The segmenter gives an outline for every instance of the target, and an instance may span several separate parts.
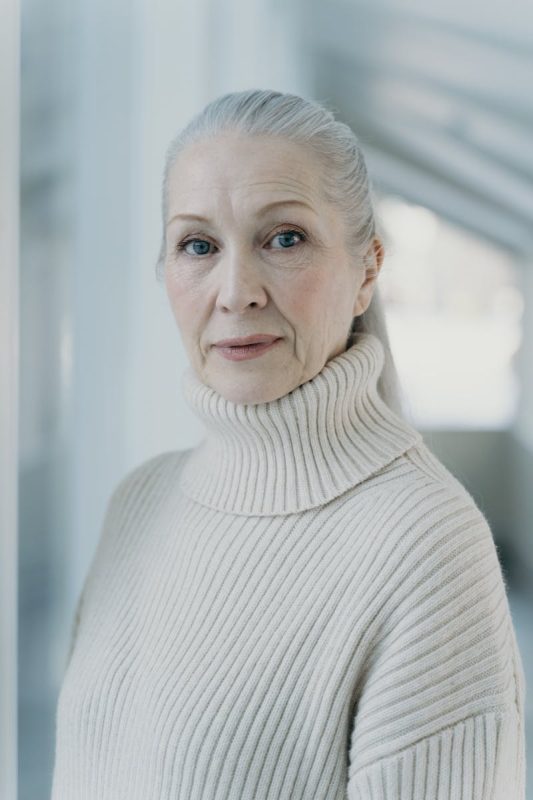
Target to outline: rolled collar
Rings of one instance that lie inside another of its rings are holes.
[[[188,497],[212,508],[237,514],[267,516],[297,513],[326,503],[345,492],[384,467],[422,438],[421,434],[389,408],[378,393],[377,383],[384,366],[384,347],[374,334],[359,333],[353,346],[328,361],[317,375],[278,399],[254,405],[234,403],[200,381],[190,366],[183,372],[182,385],[185,400],[207,429],[207,436],[198,446],[190,451],[180,475],[179,487]]]

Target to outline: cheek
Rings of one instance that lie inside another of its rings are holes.
[[[323,275],[313,274],[302,275],[298,280],[291,283],[290,287],[285,287],[285,291],[282,294],[284,307],[289,315],[295,319],[310,320],[316,325],[317,314],[322,313],[325,303],[329,298],[329,289],[324,283]]]
[[[192,276],[183,271],[178,272],[170,266],[165,275],[165,281],[167,294],[173,307],[185,308],[192,305],[197,306],[199,302],[205,294],[201,289],[198,281],[194,280]]]

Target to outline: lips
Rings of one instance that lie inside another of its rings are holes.
[[[280,337],[274,335],[262,334],[256,334],[252,335],[230,339],[224,339],[215,343],[215,346],[220,347],[237,347],[255,344],[270,344]]]
[[[283,337],[262,336],[263,340],[262,342],[235,345],[215,346],[214,348],[217,354],[226,359],[233,362],[239,362],[257,358],[274,349],[279,342],[283,341]],[[257,336],[245,337],[251,339],[257,339]],[[229,341],[235,341],[235,339]]]

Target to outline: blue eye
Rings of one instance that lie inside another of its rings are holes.
[[[190,255],[205,255],[209,253],[210,244],[208,241],[200,239],[195,239],[193,238],[180,243],[177,246],[177,250],[181,252],[182,251]],[[186,249],[189,244],[195,245],[193,253]]]
[[[303,234],[296,230],[288,229],[279,232],[273,237],[272,241],[277,238],[280,240],[281,248],[273,248],[276,249],[286,249],[290,248],[294,246],[294,242],[290,240],[295,236],[299,237],[302,242],[306,239]]]

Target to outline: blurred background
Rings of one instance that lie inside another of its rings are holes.
[[[165,150],[172,136],[207,102],[223,92],[254,87],[292,91],[323,102],[359,136],[373,182],[388,249],[380,277],[391,342],[411,419],[433,451],[468,489],[490,522],[504,574],[528,684],[533,680],[533,200],[533,6],[524,0],[355,1],[351,0],[117,0],[4,0],[0,55],[0,220],[2,397],[0,478],[17,463],[17,506],[13,512],[13,481],[0,481],[1,522],[16,522],[2,539],[0,659],[1,738],[0,793],[3,800],[47,800],[50,794],[55,742],[55,707],[66,661],[74,609],[99,536],[107,499],[123,473],[157,452],[194,446],[204,434],[181,397],[180,378],[187,361],[162,284],[154,277],[161,232],[160,195]],[[528,764],[533,764],[533,697],[526,696]],[[528,775],[528,800],[533,800],[533,776]],[[18,615],[18,640],[9,610]]]

